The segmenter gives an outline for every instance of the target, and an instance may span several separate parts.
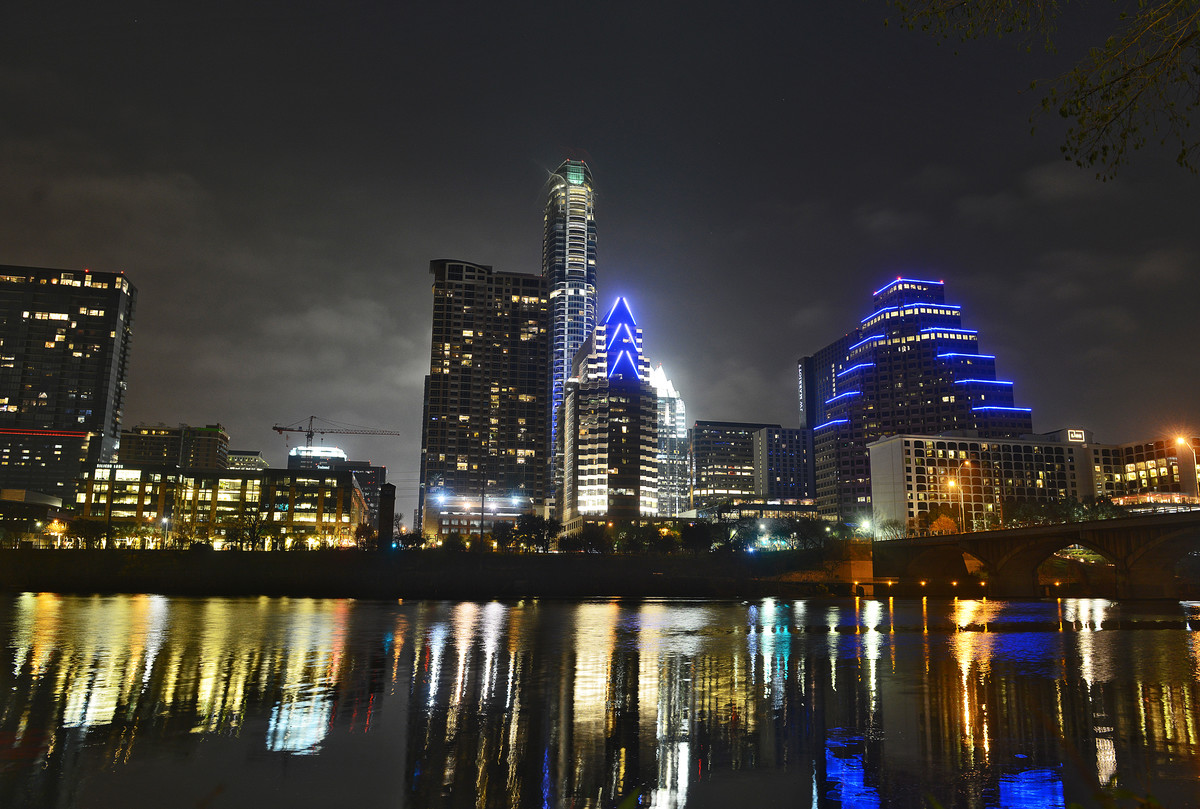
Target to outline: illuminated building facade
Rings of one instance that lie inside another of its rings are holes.
[[[650,368],[642,352],[643,335],[625,299],[619,297],[607,316],[584,343],[577,354],[561,412],[560,437],[562,444],[562,496],[558,499],[565,531],[578,531],[586,518],[631,519],[657,516],[659,393],[649,379]]]
[[[812,495],[808,488],[808,465],[810,431],[802,428],[788,428],[773,426],[754,431],[752,438],[756,494],[758,498],[772,501],[810,499]]]
[[[1005,503],[1050,503],[1065,499],[1090,497],[1094,491],[1093,476],[1089,471],[1091,452],[1098,449],[1091,443],[1059,441],[1055,436],[1028,436],[1022,439],[988,439],[967,432],[934,436],[903,434],[880,439],[869,446],[873,499],[873,521],[900,523],[910,533],[928,528],[931,514],[953,513],[955,522],[966,531],[1003,526]]]
[[[1196,492],[1198,468],[1187,439],[1183,443],[1170,439],[1116,445],[1096,443],[1090,430],[1073,428],[1019,438],[989,439],[972,430],[936,435],[897,435],[881,439],[869,445],[874,520],[899,522],[909,532],[926,530],[932,514],[953,514],[956,524],[969,531],[1004,526],[1006,506],[1016,503],[1051,503],[1073,498],[1083,502],[1106,499],[1135,510],[1169,510],[1200,505]]]
[[[36,491],[71,501],[75,481],[84,467],[113,458],[120,436],[120,420],[124,401],[136,290],[121,273],[47,269],[0,265],[0,487]]]
[[[758,487],[755,477],[754,434],[763,429],[780,429],[780,425],[773,424],[711,421],[696,421],[690,431],[690,454],[692,466],[691,491],[691,508],[697,510],[710,509],[728,501],[757,498]]]
[[[559,447],[555,419],[562,405],[576,355],[596,326],[596,231],[593,182],[590,169],[584,161],[565,160],[550,177],[544,219],[542,274],[547,283],[551,310],[551,361],[547,413],[550,420],[550,447]]]
[[[183,467],[211,469],[223,469],[229,466],[229,436],[220,424],[197,427],[181,424],[174,428],[161,424],[157,425],[141,425],[122,431],[116,462],[124,464],[172,464]]]
[[[83,473],[76,497],[76,514],[103,519],[116,526],[115,536],[134,535],[141,546],[156,547],[202,539],[221,547],[228,519],[257,515],[265,524],[263,539],[279,550],[303,541],[310,546],[347,546],[355,544],[355,528],[369,521],[368,505],[351,470],[207,470],[160,466],[131,467],[118,464],[101,464]]]
[[[658,394],[658,420],[657,487],[658,499],[657,514],[663,517],[674,517],[688,510],[690,494],[690,467],[688,455],[689,447],[685,403],[659,364],[651,369],[649,377]]]
[[[417,520],[416,530],[429,536],[441,532],[448,520],[462,521],[474,517],[477,530],[483,500],[499,503],[519,499],[522,510],[541,506],[547,496],[548,458],[549,331],[550,323],[547,279],[533,275],[495,272],[488,266],[450,260],[431,261],[434,303],[429,374],[426,378]]]
[[[880,438],[898,434],[936,435],[947,431],[970,430],[985,438],[1014,438],[1032,433],[1031,409],[1014,406],[1012,382],[996,379],[995,356],[980,354],[977,331],[962,327],[961,307],[945,303],[944,282],[899,278],[873,293],[873,310],[854,331],[801,363],[802,409],[813,424],[815,495],[821,515],[842,520],[859,520],[871,514],[871,475],[867,445]]]
[[[288,453],[287,468],[295,470],[300,469],[333,469],[336,464],[346,462],[348,458],[344,451],[337,447],[315,446],[293,447]]]
[[[1200,467],[1196,452],[1200,445],[1200,437],[1192,436],[1179,439],[1162,439],[1122,444],[1113,448],[1114,472],[1119,478],[1115,487],[1115,496],[1129,498],[1132,503],[1139,495],[1162,494],[1177,494],[1200,504]]]

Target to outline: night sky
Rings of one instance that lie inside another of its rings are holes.
[[[459,258],[517,272],[539,273],[543,187],[548,174],[568,155],[587,158],[597,183],[599,308],[626,294],[645,333],[647,357],[662,365],[686,400],[689,418],[797,423],[795,361],[841,336],[871,311],[870,293],[898,275],[942,280],[1004,379],[1015,380],[1016,404],[1033,408],[1035,430],[1089,427],[1100,441],[1151,440],[1200,423],[1195,406],[1200,349],[1200,180],[1175,166],[1171,149],[1146,148],[1109,183],[1064,161],[1058,151],[1065,125],[1056,115],[1029,121],[1041,98],[1028,84],[1060,73],[1107,33],[1119,7],[1098,2],[1065,17],[1057,54],[1007,40],[946,42],[884,22],[895,13],[882,2],[701,4],[354,3],[84,3],[19,0],[0,12],[0,263],[126,272],[139,291],[125,423],[223,423],[235,448],[259,449],[280,466],[290,445],[270,425],[315,416],[404,432],[400,437],[326,439],[353,457],[388,465],[407,523],[415,503],[423,380],[430,352],[431,258]]]

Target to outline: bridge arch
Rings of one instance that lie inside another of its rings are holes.
[[[1120,595],[1118,582],[1123,578],[1125,567],[1124,560],[1115,555],[1112,549],[1075,530],[1050,533],[1013,544],[996,560],[994,581],[1000,591],[1011,597],[1038,597],[1046,594],[1039,580],[1039,571],[1043,564],[1060,551],[1073,546],[1080,546],[1097,554],[1116,568],[1116,581],[1102,587],[1106,592],[1095,594],[1116,597]]]
[[[1145,596],[1154,596],[1166,598],[1176,598],[1179,592],[1178,584],[1175,580],[1174,569],[1185,556],[1200,549],[1200,528],[1188,527],[1160,535],[1142,544],[1130,553],[1127,563],[1129,589]]]
[[[958,545],[932,546],[910,561],[905,572],[908,579],[941,582],[961,580],[981,571],[986,574],[990,572],[988,562],[969,550]]]
[[[1200,512],[1195,511],[1167,514],[1152,514],[1080,523],[1004,529],[877,543],[872,547],[877,572],[910,580],[961,577],[964,572],[964,552],[979,560],[987,576],[988,595],[1010,598],[1034,598],[1046,595],[1039,586],[1038,567],[1059,550],[1076,544],[1088,549],[1113,566],[1073,568],[1098,596],[1110,594],[1119,598],[1177,598],[1190,589],[1200,587],[1199,564],[1188,564],[1187,570],[1182,569],[1189,553],[1200,551]]]

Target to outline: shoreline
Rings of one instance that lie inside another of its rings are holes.
[[[274,596],[332,598],[489,600],[531,598],[646,597],[694,597],[701,598],[850,596],[851,583],[796,580],[795,573],[810,570],[797,555],[784,553],[751,557],[730,555],[687,557],[674,555],[618,556],[587,554],[483,554],[416,551],[374,552],[351,550],[307,551],[177,551],[0,549],[0,591],[74,593],[149,593],[178,596]]]

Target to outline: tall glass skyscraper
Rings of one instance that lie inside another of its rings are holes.
[[[596,235],[593,182],[589,167],[583,161],[565,160],[550,178],[544,217],[543,261],[542,274],[548,281],[551,320],[550,447],[558,447],[558,414],[563,401],[565,384],[570,376],[575,355],[596,326]]]

